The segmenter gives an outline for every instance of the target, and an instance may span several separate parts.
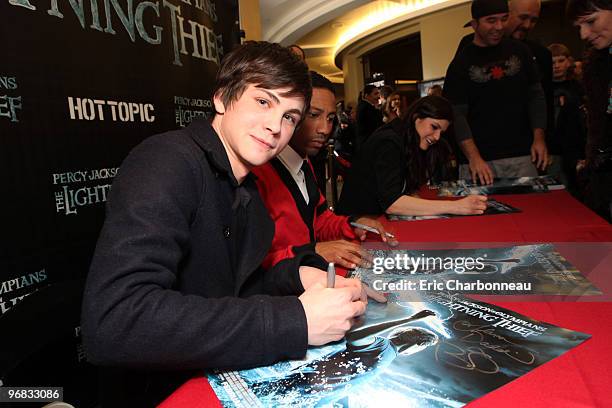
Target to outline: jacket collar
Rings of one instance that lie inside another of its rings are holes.
[[[213,128],[208,120],[204,118],[198,118],[193,121],[186,129],[190,134],[193,139],[204,151],[207,156],[212,167],[219,172],[227,175],[233,186],[237,187],[239,185],[233,173],[227,153],[223,144],[219,136]],[[253,174],[249,172],[242,184],[254,178]]]
[[[281,161],[294,177],[296,177],[301,169],[304,163],[305,159],[299,156],[300,155],[288,145],[278,154],[277,158]]]

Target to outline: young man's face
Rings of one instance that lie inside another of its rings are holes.
[[[571,62],[569,58],[563,55],[558,56],[553,56],[553,79],[556,81],[562,81],[566,79],[568,70],[571,66]]]
[[[313,88],[310,110],[306,114],[304,121],[291,139],[289,144],[301,157],[312,156],[316,155],[325,144],[333,129],[333,125],[336,115],[335,96],[330,90],[323,88]]]
[[[540,15],[541,5],[539,0],[513,0],[509,3],[510,11],[510,17],[506,29],[507,34],[517,40],[524,40],[537,23]]]
[[[247,172],[254,167],[264,164],[284,149],[293,134],[296,126],[300,121],[304,105],[304,98],[295,96],[291,97],[281,96],[290,89],[279,89],[271,90],[249,85],[242,95],[229,106],[224,106],[219,94],[215,95],[214,100],[215,108],[218,113],[213,120],[213,128],[218,132],[226,150],[234,171]]]
[[[505,27],[508,21],[509,15],[508,13],[500,13],[498,14],[489,15],[476,20],[472,20],[472,26],[475,32],[475,38],[474,43],[479,46],[484,47],[494,46],[500,43],[503,37]]]

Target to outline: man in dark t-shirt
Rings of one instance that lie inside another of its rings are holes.
[[[548,49],[536,41],[527,38],[529,33],[534,29],[540,18],[541,8],[541,0],[508,0],[509,14],[509,18],[505,25],[505,33],[506,37],[515,39],[524,43],[530,49],[537,65],[543,90],[545,94],[547,110],[547,125],[546,144],[549,149],[552,141],[550,131],[554,125],[554,104],[552,76],[552,55]],[[474,32],[463,37],[456,52],[456,56],[467,45],[471,44],[474,39]],[[472,25],[468,21],[466,27]]]
[[[537,167],[544,169],[548,162],[544,131],[547,120],[545,97],[532,53],[523,43],[503,37],[509,16],[507,2],[503,0],[474,0],[472,4],[472,26],[475,32],[474,40],[455,56],[448,69],[444,87],[444,94],[453,104],[455,111],[455,133],[463,155],[459,155],[460,165],[460,178],[471,178],[484,184],[492,183],[494,177],[510,177],[537,176]]]

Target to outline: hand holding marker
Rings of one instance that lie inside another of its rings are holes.
[[[359,223],[353,221],[349,224],[355,228],[357,228],[380,235],[380,232],[376,229],[372,227]],[[389,238],[395,239],[394,235],[388,232],[385,232],[385,236]]]

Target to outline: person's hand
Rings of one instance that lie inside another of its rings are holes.
[[[362,282],[361,281],[362,291],[362,298],[365,294],[366,299],[372,299],[377,302],[380,303],[386,303],[387,299],[384,295],[384,294],[370,287],[366,284]]]
[[[345,268],[352,269],[365,262],[367,264],[369,258],[368,254],[362,251],[360,245],[355,243],[344,240],[338,240],[334,241],[316,242],[315,248],[315,252],[322,257],[328,262],[332,262]]]
[[[480,157],[470,160],[469,165],[470,173],[472,178],[472,182],[475,183],[480,182],[481,185],[488,185],[493,183],[494,177],[493,172],[488,164]]]
[[[320,283],[316,283],[302,294],[299,299],[304,309],[307,321],[308,331],[308,344],[314,346],[322,345],[334,341],[341,340],[353,324],[354,319],[365,313],[367,302],[361,300],[361,285],[352,284],[347,287],[335,288],[326,288]]]
[[[327,281],[327,275],[326,271],[313,267],[307,266],[299,266],[299,272],[300,280],[304,289],[307,290],[311,287],[318,283],[325,285]]]
[[[578,160],[576,164],[576,172],[579,172],[583,170],[586,166],[586,160]]]
[[[361,293],[360,300],[367,302],[368,298],[372,299],[379,303],[386,303],[387,299],[382,293],[375,290],[371,288],[367,285],[356,278],[347,278],[336,276],[335,286],[336,288],[349,287],[353,287],[361,289]]]
[[[375,229],[379,232],[381,241],[388,243],[391,246],[397,246],[398,244],[397,239],[387,236],[387,232],[382,224],[374,217],[366,216],[362,216],[355,220],[355,222],[367,226],[371,227]],[[354,232],[359,240],[364,241],[367,235],[367,231],[359,228],[354,228]]]
[[[345,278],[336,274],[335,284],[335,288],[357,288],[361,291],[360,300],[365,301],[370,298],[380,303],[388,302],[387,301],[386,297],[381,293],[371,288],[356,278]],[[314,267],[302,266],[299,269],[300,279],[305,290],[310,288],[317,284],[325,286],[327,282],[327,272]]]
[[[536,131],[534,135],[534,140],[531,147],[531,161],[533,162],[537,169],[544,170],[548,167],[549,163],[549,158],[544,134],[542,130]]]
[[[452,214],[463,215],[474,215],[483,214],[487,207],[487,197],[482,195],[471,195],[459,200],[451,202],[453,203]]]

